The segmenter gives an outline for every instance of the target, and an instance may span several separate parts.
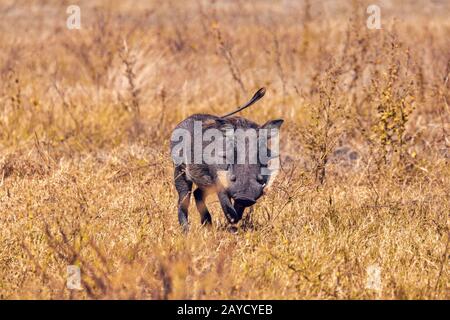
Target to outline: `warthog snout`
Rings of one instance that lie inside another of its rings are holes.
[[[235,198],[234,199],[235,203],[241,206],[245,207],[249,207],[255,204],[256,202],[256,200],[255,199],[247,198],[243,196],[239,196]]]

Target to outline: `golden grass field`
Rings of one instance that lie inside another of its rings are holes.
[[[381,8],[382,30],[371,30],[366,27],[368,1],[172,1],[76,1],[81,9],[81,30],[69,30],[66,25],[68,1],[3,0],[0,9],[0,299],[449,299],[450,127],[450,1],[376,1]],[[266,97],[241,115],[260,123],[277,117],[286,120],[281,131],[281,171],[272,188],[239,224],[237,232],[231,232],[216,198],[208,198],[213,217],[213,228],[200,227],[199,216],[191,200],[191,231],[185,236],[178,223],[169,144],[171,129],[184,118],[196,112],[224,114],[249,99],[257,88],[267,87]],[[71,290],[66,287],[68,265],[81,267],[82,290]],[[370,286],[371,268],[380,271],[379,286]]]

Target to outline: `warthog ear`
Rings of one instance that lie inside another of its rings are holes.
[[[285,121],[282,119],[274,119],[276,120],[271,120],[267,122],[263,125],[260,127],[263,129],[279,129],[283,123]]]
[[[268,136],[266,136],[267,141],[266,142],[266,146],[268,153],[268,157],[271,158],[277,158],[278,156],[278,146],[279,130],[284,121],[283,119],[274,119],[276,120],[271,120],[267,122],[259,128],[262,129],[267,130]],[[264,140],[260,141],[264,143]]]

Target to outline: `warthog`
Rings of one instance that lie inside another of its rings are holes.
[[[187,118],[177,125],[172,133],[171,144],[171,152],[174,163],[174,181],[178,196],[178,216],[179,222],[187,231],[188,223],[188,210],[193,183],[197,186],[193,193],[202,224],[212,224],[211,216],[205,204],[205,197],[211,193],[216,193],[227,220],[233,224],[237,223],[242,217],[245,208],[252,206],[263,194],[264,190],[273,180],[277,171],[273,164],[278,165],[278,131],[284,120],[278,119],[269,121],[261,126],[245,118],[232,115],[248,107],[260,99],[266,93],[263,87],[256,92],[252,99],[236,110],[221,117],[207,114],[195,114]]]

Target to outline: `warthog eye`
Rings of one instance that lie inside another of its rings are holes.
[[[260,174],[258,174],[257,178],[257,182],[261,184],[262,184],[266,181],[264,181],[264,177]]]
[[[232,174],[231,176],[230,174],[230,181],[234,181],[232,182],[236,181],[236,175]]]

